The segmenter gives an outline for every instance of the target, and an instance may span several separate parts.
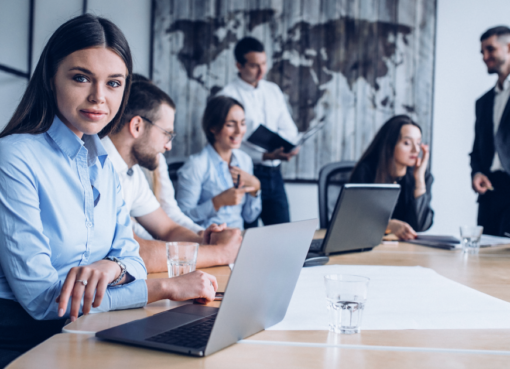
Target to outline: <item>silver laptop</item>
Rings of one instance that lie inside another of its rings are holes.
[[[307,263],[313,260],[316,256],[359,251],[369,251],[380,243],[397,202],[400,192],[400,185],[396,184],[345,184],[342,189],[339,196],[324,240],[314,240],[310,247]]]
[[[246,232],[226,289],[220,308],[189,304],[145,318],[95,333],[97,337],[108,340],[195,356],[206,356],[233,344],[242,339],[254,334],[279,322],[284,318],[311,241],[319,223],[317,219],[249,229]]]

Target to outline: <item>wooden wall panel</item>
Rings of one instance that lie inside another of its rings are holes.
[[[193,0],[189,1],[167,0],[155,0],[153,76],[155,83],[169,93],[177,104],[176,127],[178,134],[169,156],[171,161],[182,160],[201,149],[206,141],[201,129],[201,118],[207,99],[234,78],[237,72],[233,55],[234,44],[247,34],[256,37],[265,44],[268,60],[268,79],[278,84],[283,91],[298,129],[302,131],[317,123],[320,118],[326,117],[326,128],[303,146],[299,155],[282,167],[285,179],[316,180],[321,167],[329,162],[358,159],[382,124],[394,114],[410,114],[423,128],[424,142],[430,143],[432,132],[433,73],[435,44],[436,0]]]

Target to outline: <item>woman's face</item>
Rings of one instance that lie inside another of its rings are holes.
[[[127,69],[123,60],[115,52],[103,47],[95,47],[77,51],[67,56],[60,64],[54,77],[52,86],[56,100],[60,119],[80,138],[85,134],[90,135],[99,133],[117,114],[122,101],[127,75]]]
[[[399,140],[398,140],[394,150],[394,158],[396,166],[405,166],[410,167],[415,165],[419,154],[421,149],[421,141],[422,137],[419,128],[415,126],[410,124],[406,124],[401,128]]]
[[[234,105],[230,109],[225,122],[221,130],[217,133],[215,133],[215,145],[224,150],[238,149],[241,145],[242,139],[246,131],[245,118],[244,110],[238,105]]]

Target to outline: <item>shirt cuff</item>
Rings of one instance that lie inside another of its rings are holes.
[[[143,259],[140,258],[141,262],[141,263],[136,260],[135,260],[128,258],[119,258],[120,261],[125,264],[126,268],[126,272],[128,273],[136,279],[138,280],[139,279],[143,280],[147,279],[147,272],[144,264],[143,263]]]
[[[148,301],[148,291],[146,281],[141,279],[139,279],[131,282],[120,285],[107,288],[105,297],[99,307],[91,309],[91,313],[105,312],[115,310],[139,308],[145,306]]]
[[[130,215],[133,217],[140,217],[151,213],[157,210],[160,206],[159,202],[154,198],[152,199],[142,206],[138,206],[130,211]]]

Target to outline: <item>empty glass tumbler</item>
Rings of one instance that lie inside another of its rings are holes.
[[[359,333],[368,292],[369,278],[355,275],[328,274],[324,276],[326,291],[327,307],[329,311],[329,329],[334,332],[345,334],[352,334]]]

